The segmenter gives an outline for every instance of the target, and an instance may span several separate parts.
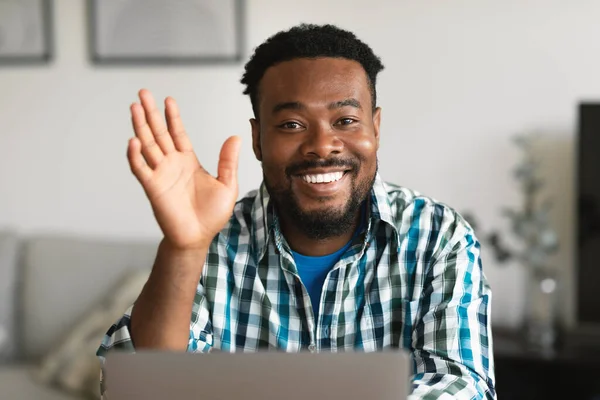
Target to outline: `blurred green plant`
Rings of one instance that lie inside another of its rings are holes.
[[[494,253],[496,260],[501,264],[515,259],[524,265],[535,269],[547,267],[549,257],[558,250],[558,240],[557,235],[550,223],[550,211],[553,203],[548,199],[541,199],[540,192],[544,185],[543,181],[539,176],[540,161],[535,157],[534,150],[535,141],[539,137],[534,134],[515,136],[514,142],[524,154],[523,160],[519,163],[514,171],[514,176],[518,183],[523,197],[523,203],[521,209],[503,208],[502,214],[509,219],[512,233],[518,245],[509,246],[500,231],[493,230],[486,234],[482,233],[476,218],[472,213],[467,211],[463,215],[484,242],[488,244]]]

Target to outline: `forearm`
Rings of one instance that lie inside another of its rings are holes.
[[[468,368],[463,364],[447,359],[440,358],[433,355],[417,351],[415,357],[417,364],[417,369],[416,373],[413,377],[413,390],[409,400],[464,400],[479,399],[492,400],[496,399],[494,386],[490,387],[487,380]]]
[[[154,267],[149,278],[133,308],[131,316],[131,336],[136,349],[153,349],[183,351],[187,350],[191,314],[198,283],[200,279],[208,248],[204,247],[193,250],[176,250],[171,247],[163,240],[159,246]]]
[[[428,277],[423,283],[424,290],[420,295],[423,300],[412,331],[412,348],[415,364],[414,390],[412,399],[426,400],[441,399],[481,399],[492,400],[496,398],[493,350],[490,316],[491,310],[491,290],[484,276],[480,256],[480,246],[472,230],[461,218],[455,219],[456,227],[447,233],[447,245],[435,257],[424,276]]]

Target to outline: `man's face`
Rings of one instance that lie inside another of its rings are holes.
[[[370,192],[377,169],[377,151],[379,143],[380,108],[373,113],[371,95],[367,75],[359,62],[334,58],[298,59],[278,64],[268,69],[261,80],[258,94],[259,104],[259,121],[252,120],[253,146],[256,157],[262,164],[265,182],[279,212],[292,221],[310,237],[317,239],[340,235],[354,223],[360,205]]]

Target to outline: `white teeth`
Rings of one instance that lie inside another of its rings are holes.
[[[338,172],[323,174],[309,175],[305,175],[303,178],[306,182],[311,183],[327,183],[334,182],[339,180],[344,176],[344,172],[340,171]]]

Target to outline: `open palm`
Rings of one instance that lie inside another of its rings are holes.
[[[240,143],[239,137],[231,137],[224,143],[220,154],[217,178],[210,175],[202,166],[198,160],[183,126],[175,100],[169,97],[165,101],[165,110],[166,124],[149,90],[142,89],[139,93],[141,104],[135,103],[131,106],[132,122],[136,136],[130,140],[128,150],[129,163],[133,173],[141,183],[150,202],[158,223],[166,239],[176,248],[185,249],[206,246],[223,227],[231,215],[238,193],[237,171]]]

